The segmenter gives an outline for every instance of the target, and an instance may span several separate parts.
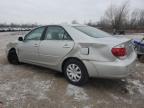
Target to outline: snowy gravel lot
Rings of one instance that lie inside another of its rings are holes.
[[[5,51],[6,44],[11,41],[15,40],[19,36],[23,35],[24,33],[16,32],[10,33],[0,33],[0,101],[4,103],[4,108],[144,108],[144,64],[137,62],[136,73],[133,74],[125,79],[118,80],[102,79],[91,79],[89,83],[82,87],[77,87],[70,84],[65,80],[64,75],[48,69],[31,65],[26,64],[18,65],[13,65],[9,64],[6,58]]]

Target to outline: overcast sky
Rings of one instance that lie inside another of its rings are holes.
[[[46,24],[59,23],[63,23],[67,22],[69,23],[74,19],[81,23],[87,22],[90,20],[94,21],[98,21],[100,18],[104,13],[108,6],[112,3],[112,4],[116,4],[118,5],[122,3],[127,0],[0,0],[0,24],[1,22],[5,22],[10,23],[10,22],[19,23],[31,23]],[[139,8],[144,9],[144,0],[129,0],[130,9]]]

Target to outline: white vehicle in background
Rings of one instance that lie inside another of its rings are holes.
[[[67,80],[71,83],[75,85],[82,85],[86,83],[90,77],[94,77],[117,78],[122,78],[127,76],[134,71],[135,65],[136,54],[133,48],[130,40],[126,38],[118,37],[111,36],[111,35],[95,28],[83,25],[48,25],[46,26],[39,27],[31,31],[24,37],[19,37],[18,42],[12,42],[7,45],[7,53],[8,61],[13,64],[17,64],[21,62],[42,66],[56,70],[64,73]]]

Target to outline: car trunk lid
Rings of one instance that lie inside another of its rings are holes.
[[[116,59],[125,59],[131,55],[131,54],[135,52],[134,51],[133,47],[131,43],[131,40],[126,38],[120,37],[115,37],[111,36],[113,37],[96,38],[91,38],[90,40],[86,40],[84,43],[84,41],[80,42],[80,45],[85,48],[89,47],[90,49],[91,54],[93,55],[92,58],[93,60],[104,61],[114,61]],[[124,57],[119,58],[119,57],[114,56],[112,52],[112,48],[120,48],[120,46],[123,46],[125,48],[126,52],[126,56]]]
[[[130,56],[133,51],[134,51],[133,48],[131,41],[131,40],[124,37],[115,37],[111,36],[113,37],[98,38],[96,40],[97,43],[98,41],[102,44],[106,44],[107,45],[111,48],[116,48],[114,47],[121,48],[125,48],[126,52],[126,56]]]

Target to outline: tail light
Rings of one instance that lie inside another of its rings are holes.
[[[114,56],[118,57],[122,57],[126,56],[126,48],[122,47],[115,47],[117,48],[112,48],[112,50],[111,51]]]

